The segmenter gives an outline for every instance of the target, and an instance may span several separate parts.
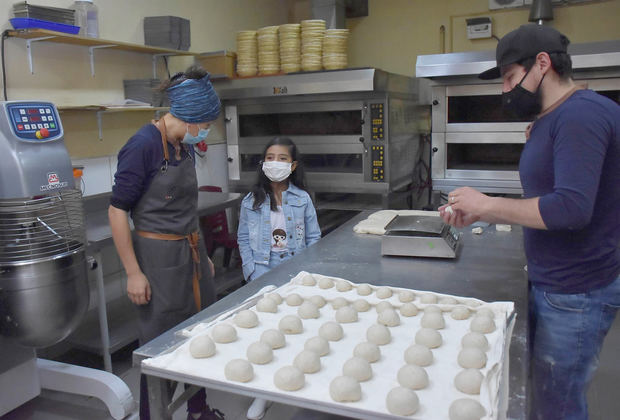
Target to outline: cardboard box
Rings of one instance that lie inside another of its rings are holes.
[[[201,54],[195,58],[196,63],[208,71],[212,78],[234,78],[235,76],[236,53],[225,50],[210,52]]]

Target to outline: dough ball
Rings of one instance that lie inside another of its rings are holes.
[[[277,292],[273,292],[266,295],[264,296],[275,301],[278,305],[282,303],[283,299]]]
[[[190,342],[189,346],[189,350],[192,357],[197,358],[206,358],[210,357],[214,355],[216,351],[216,347],[214,342],[208,335],[204,334],[196,337]]]
[[[287,305],[292,306],[299,306],[303,303],[303,299],[300,295],[296,293],[292,293],[292,294],[287,295],[285,300],[286,300]]]
[[[315,353],[314,351],[308,350],[302,350],[295,358],[293,364],[296,367],[300,370],[305,373],[314,373],[319,371],[321,367],[320,358],[319,354]]]
[[[369,284],[365,284],[365,283],[357,286],[357,291],[358,295],[363,296],[367,296],[371,294],[373,289],[372,288]]]
[[[454,381],[455,386],[458,390],[467,394],[476,395],[480,395],[480,389],[483,378],[482,373],[478,369],[474,369],[470,368],[462,371],[457,374]]]
[[[305,286],[315,286],[317,283],[316,278],[315,280],[311,273],[306,273],[302,279],[302,284]]]
[[[345,280],[338,280],[336,283],[336,289],[341,292],[345,292],[350,290],[353,288],[352,287],[351,283]]]
[[[329,341],[337,341],[343,338],[343,330],[341,325],[336,322],[330,321],[323,324],[319,329],[319,336],[320,336]]]
[[[479,332],[484,334],[493,332],[496,328],[494,320],[492,318],[482,315],[477,315],[473,317],[470,326],[471,330],[475,332]]]
[[[415,339],[415,343],[425,346],[428,348],[435,348],[439,347],[442,343],[442,338],[439,332],[434,329],[428,328],[421,328],[416,334]]]
[[[297,312],[300,318],[304,319],[319,318],[320,314],[318,307],[310,301],[304,301],[298,308]]]
[[[452,402],[449,409],[449,420],[479,420],[487,414],[484,408],[479,402],[469,398],[464,398],[462,399],[458,399]]]
[[[400,385],[403,387],[415,390],[426,388],[428,386],[429,380],[428,375],[424,368],[417,365],[411,364],[407,364],[400,368],[397,374],[397,379]]]
[[[278,305],[275,300],[272,299],[267,297],[264,297],[259,300],[256,305],[256,310],[260,312],[265,312],[276,313]]]
[[[235,328],[231,325],[226,323],[222,323],[215,326],[212,331],[211,335],[213,339],[216,343],[229,343],[235,341],[237,338],[237,333]]]
[[[471,347],[476,347],[483,351],[487,351],[489,347],[489,344],[486,336],[478,332],[469,332],[462,337],[461,343],[464,348]]]
[[[421,303],[428,304],[436,304],[438,301],[438,299],[436,295],[431,293],[423,293],[420,299]]]
[[[464,303],[470,307],[475,308],[476,308],[482,305],[483,304],[479,301],[475,300],[469,300]]]
[[[331,303],[333,309],[338,309],[349,305],[349,301],[346,299],[342,297],[336,297],[338,298],[333,299]]]
[[[403,290],[405,291],[400,291],[398,294],[399,301],[403,303],[412,302],[415,300],[415,293],[411,291]]]
[[[433,355],[430,349],[423,345],[415,344],[410,346],[405,350],[404,355],[404,359],[406,363],[423,367],[431,365],[433,361]]]
[[[277,370],[274,375],[274,383],[276,387],[282,390],[287,391],[295,391],[300,389],[304,386],[305,382],[305,378],[303,372],[298,368],[294,366],[286,366]]]
[[[408,317],[414,316],[418,314],[418,309],[416,305],[410,302],[406,303],[405,303],[401,306],[400,311],[401,315]]]
[[[470,312],[469,308],[463,305],[458,305],[453,308],[451,312],[451,317],[456,320],[464,320],[468,318],[469,318],[471,312]]]
[[[368,341],[377,345],[383,345],[388,344],[391,340],[391,334],[389,330],[386,326],[379,324],[374,324],[368,328],[366,335]]]
[[[336,311],[335,318],[337,322],[344,323],[350,323],[358,321],[358,316],[357,311],[353,307],[349,306],[345,306],[340,308]]]
[[[301,320],[298,316],[294,315],[287,315],[282,318],[279,323],[279,329],[286,334],[300,334],[303,330],[303,325]]]
[[[285,346],[286,342],[285,341],[285,337],[281,330],[273,329],[268,329],[261,334],[260,341],[268,345],[273,349],[277,349]]]
[[[244,328],[255,328],[258,324],[258,319],[257,314],[250,310],[243,310],[235,315],[234,320],[235,324],[239,327]]]
[[[363,358],[370,363],[376,362],[380,359],[381,355],[380,349],[375,343],[369,342],[363,342],[356,345],[353,352],[354,356]]]
[[[378,323],[389,327],[394,327],[400,325],[400,318],[397,312],[393,309],[386,309],[379,313],[377,320]]]
[[[468,347],[462,349],[459,353],[457,360],[459,365],[464,368],[482,368],[486,365],[487,359],[486,353],[476,347]]]
[[[372,370],[369,362],[365,358],[357,357],[353,357],[346,361],[343,366],[343,375],[352,377],[359,382],[363,382],[369,380],[372,376]]]
[[[333,379],[330,384],[329,391],[332,399],[337,402],[353,402],[361,400],[361,387],[359,383],[351,377],[345,376],[340,376]]]
[[[324,356],[330,353],[330,349],[329,342],[324,338],[319,336],[315,336],[307,340],[304,345],[304,350],[309,350],[314,352],[320,356]]]
[[[272,347],[268,344],[259,341],[251,344],[247,347],[246,355],[249,361],[255,364],[265,364],[271,362],[273,358],[273,354]]]
[[[354,301],[352,305],[355,310],[359,312],[365,312],[369,310],[370,306],[369,302],[364,299],[358,299]]]
[[[381,301],[383,302],[379,302],[376,306],[376,312],[379,313],[387,309],[394,309],[393,305],[388,301]]]
[[[248,382],[253,379],[254,375],[253,369],[251,363],[244,359],[233,359],[226,364],[225,369],[225,376],[228,380],[232,381],[241,382]]]
[[[458,302],[455,298],[447,296],[443,296],[445,297],[441,297],[438,301],[439,304],[448,305],[454,305],[458,304]]]
[[[445,328],[445,322],[442,314],[438,313],[425,313],[421,320],[421,326],[425,328],[440,329]]]
[[[431,313],[442,314],[442,309],[435,305],[429,305],[424,308],[424,313],[427,314]]]
[[[489,317],[489,318],[493,319],[495,318],[495,314],[492,309],[491,309],[487,307],[481,307],[483,308],[478,308],[476,311],[476,315],[480,315]]]
[[[325,306],[326,305],[326,301],[323,297],[319,295],[317,295],[310,297],[308,300],[318,307],[319,308],[321,308]]]
[[[332,279],[328,278],[321,278],[318,283],[320,288],[323,289],[328,289],[334,287],[334,283]]]
[[[395,415],[404,416],[408,416],[415,413],[419,407],[419,400],[416,394],[413,390],[402,387],[396,387],[389,392],[386,399],[386,405],[389,412]]]
[[[392,289],[389,287],[379,287],[376,292],[376,296],[381,299],[386,299],[391,297],[392,295]]]

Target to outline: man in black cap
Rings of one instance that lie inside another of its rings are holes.
[[[531,24],[522,26],[503,37],[497,46],[496,55],[497,66],[479,75],[484,79],[503,78],[503,107],[523,117],[532,117],[533,121],[526,133],[527,140],[518,166],[524,194],[520,199],[487,196],[469,187],[459,188],[449,194],[448,203],[439,209],[441,217],[448,223],[460,227],[479,221],[522,225],[530,289],[530,319],[532,391],[531,418],[549,420],[588,419],[586,390],[598,365],[598,358],[604,338],[614,320],[620,303],[620,107],[613,101],[575,84],[571,77],[572,65],[567,50],[568,38],[550,27]]]

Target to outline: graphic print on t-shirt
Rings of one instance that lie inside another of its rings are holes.
[[[271,227],[272,231],[271,250],[274,252],[283,252],[287,250],[287,236],[285,218],[281,206],[278,206],[278,211],[271,211]]]

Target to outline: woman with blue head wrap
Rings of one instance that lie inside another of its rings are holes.
[[[170,100],[170,111],[159,120],[145,125],[132,136],[119,152],[117,170],[109,210],[109,219],[115,245],[127,274],[127,291],[129,298],[137,307],[140,345],[145,344],[212,303],[216,299],[213,283],[214,268],[200,237],[197,213],[198,186],[194,161],[194,145],[206,139],[211,125],[220,116],[221,104],[205,70],[198,67],[190,67],[187,71],[177,74],[162,85]],[[201,390],[188,400],[188,419],[217,419],[219,415],[205,404],[205,391]],[[147,387],[144,375],[141,379],[140,419],[149,419]],[[132,235],[128,221],[130,214],[135,229]]]

